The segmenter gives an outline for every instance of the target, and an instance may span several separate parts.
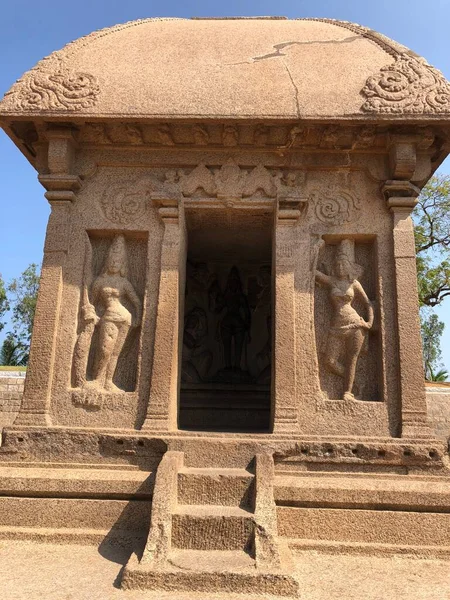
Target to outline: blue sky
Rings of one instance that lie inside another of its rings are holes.
[[[0,38],[0,95],[7,91],[17,78],[42,58],[71,41],[92,31],[135,19],[159,16],[187,17],[198,16],[245,16],[278,15],[290,18],[311,17],[326,17],[356,22],[379,31],[412,49],[438,68],[450,79],[450,37],[448,30],[450,19],[450,0],[380,0],[369,2],[362,0],[277,0],[210,2],[203,1],[83,0],[64,2],[60,0],[16,0],[2,4],[2,34]],[[49,209],[34,170],[6,136],[0,131],[0,272],[7,281],[18,275],[32,262],[41,262],[45,230]],[[450,371],[450,298],[438,311],[440,317],[447,325],[442,344],[445,364]],[[450,159],[441,167],[441,172],[450,174]]]

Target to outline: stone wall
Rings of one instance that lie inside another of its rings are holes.
[[[446,439],[450,437],[450,384],[431,384],[427,384],[426,392],[428,412],[429,418],[438,437]]]
[[[12,424],[19,410],[24,386],[26,371],[0,371],[0,428]],[[427,384],[426,392],[428,412],[429,418],[438,437],[445,439],[450,438],[450,384]]]
[[[0,371],[0,426],[3,427],[12,424],[19,410],[23,393],[26,371],[13,371]]]

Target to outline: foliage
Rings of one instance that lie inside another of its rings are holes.
[[[6,287],[3,283],[3,288],[5,292],[6,309],[11,309],[12,314],[11,319],[13,329],[7,335],[0,350],[0,364],[5,365],[26,365],[28,361],[30,344],[39,285],[38,265],[32,262],[18,278],[14,279]],[[2,316],[1,309],[2,288],[0,284],[0,316]]]
[[[444,369],[441,369],[435,373],[434,372],[429,380],[430,381],[439,382],[443,382],[447,381],[448,377],[448,371]]]
[[[9,305],[7,295],[6,286],[0,274],[0,332],[4,328],[5,324],[3,320],[6,313],[9,309]]]
[[[413,214],[415,225],[415,240],[419,301],[421,308],[421,328],[423,344],[423,354],[425,378],[432,381],[445,380],[448,374],[442,369],[440,339],[444,329],[444,325],[432,311],[433,307],[440,305],[446,297],[450,295],[450,176],[434,175],[423,189],[418,199],[418,203]],[[438,375],[442,379],[435,379]]]
[[[0,350],[0,365],[11,366],[21,366],[26,364],[28,357],[28,347],[18,341],[12,332],[7,334]]]
[[[434,175],[423,189],[418,199],[418,203],[413,214],[415,225],[415,239],[418,277],[419,299],[421,306],[433,307],[439,305],[445,297],[450,296],[450,176]]]
[[[29,344],[31,337],[39,284],[38,264],[32,263],[27,268],[20,277],[11,281],[8,286],[8,291],[11,297],[12,313],[12,320],[17,338]]]
[[[441,350],[439,341],[444,329],[444,324],[439,319],[437,315],[429,310],[421,309],[421,329],[423,348],[423,356],[425,379],[430,381],[434,381],[435,372],[441,365],[440,361],[441,357]]]

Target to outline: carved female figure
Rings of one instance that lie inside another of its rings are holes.
[[[123,235],[117,235],[111,243],[102,273],[95,279],[89,292],[87,285],[81,312],[84,326],[78,338],[75,350],[75,369],[76,379],[83,382],[85,387],[93,387],[97,389],[104,389],[110,392],[122,392],[113,382],[113,379],[119,358],[130,328],[139,326],[141,318],[141,303],[131,283],[127,278],[127,260],[125,239]],[[98,333],[98,337],[91,381],[86,381],[86,371],[87,358],[92,341],[92,335],[96,326]],[[133,316],[123,302],[128,299],[134,310]]]
[[[335,258],[333,274],[328,275],[316,269],[316,282],[328,287],[330,300],[333,306],[333,314],[327,341],[325,356],[326,365],[329,370],[339,376],[344,378],[344,399],[354,399],[353,391],[357,362],[367,333],[373,326],[374,313],[372,305],[358,279],[361,274],[361,267],[354,262],[354,241],[346,239],[340,242]],[[367,312],[367,321],[360,315],[352,305],[356,297],[360,298],[364,305]]]

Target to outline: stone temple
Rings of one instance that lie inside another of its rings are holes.
[[[428,421],[422,368],[413,229],[410,216],[420,190],[450,150],[450,86],[441,73],[407,48],[361,25],[323,19],[256,18],[252,19],[146,19],[95,32],[48,56],[18,80],[0,103],[0,124],[37,171],[51,207],[29,365],[21,409],[13,425],[4,429],[0,454],[0,496],[2,538],[120,546],[128,552],[116,586],[157,592],[302,597],[302,580],[296,569],[306,552],[438,556],[450,555],[449,457],[444,442],[437,438]]]

